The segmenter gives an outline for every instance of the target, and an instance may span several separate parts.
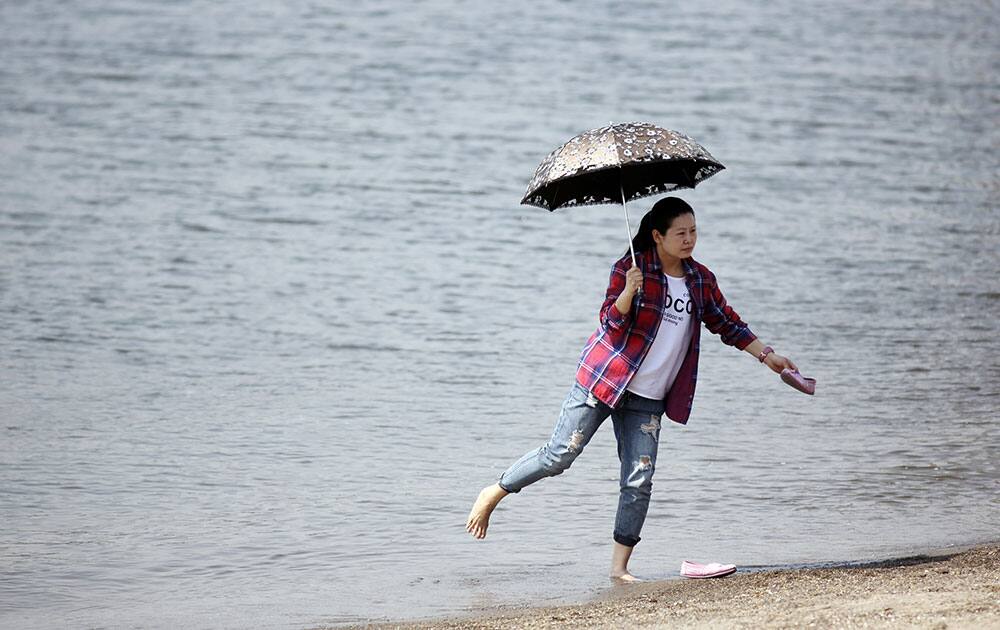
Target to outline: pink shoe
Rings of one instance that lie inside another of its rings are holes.
[[[802,392],[810,395],[814,395],[816,386],[816,379],[802,376],[797,370],[791,370],[786,368],[781,371],[780,377],[783,382]]]
[[[684,577],[697,579],[721,577],[735,573],[737,569],[735,565],[729,564],[712,563],[708,564],[700,564],[687,561],[683,561],[681,566],[680,575]]]

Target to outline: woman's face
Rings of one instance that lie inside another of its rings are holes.
[[[691,256],[697,240],[695,217],[688,212],[675,218],[665,233],[661,233],[655,229],[651,232],[658,251],[661,257],[666,256],[683,259]]]

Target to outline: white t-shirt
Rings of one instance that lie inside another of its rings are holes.
[[[690,344],[693,306],[684,278],[677,278],[664,274],[668,282],[668,292],[666,304],[657,333],[648,351],[639,368],[627,386],[627,390],[645,398],[662,399],[673,383]]]

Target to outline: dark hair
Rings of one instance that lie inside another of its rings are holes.
[[[642,219],[639,228],[632,241],[632,246],[636,253],[655,247],[651,232],[655,229],[662,234],[667,232],[674,220],[681,215],[688,214],[694,215],[694,210],[688,203],[677,197],[668,197],[658,200]]]

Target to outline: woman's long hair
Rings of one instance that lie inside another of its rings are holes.
[[[651,233],[654,228],[662,234],[667,232],[674,220],[679,216],[686,214],[694,214],[693,208],[685,201],[677,197],[666,197],[656,202],[652,208],[645,214],[635,235],[632,242],[632,247],[636,253],[654,248],[655,244]]]

